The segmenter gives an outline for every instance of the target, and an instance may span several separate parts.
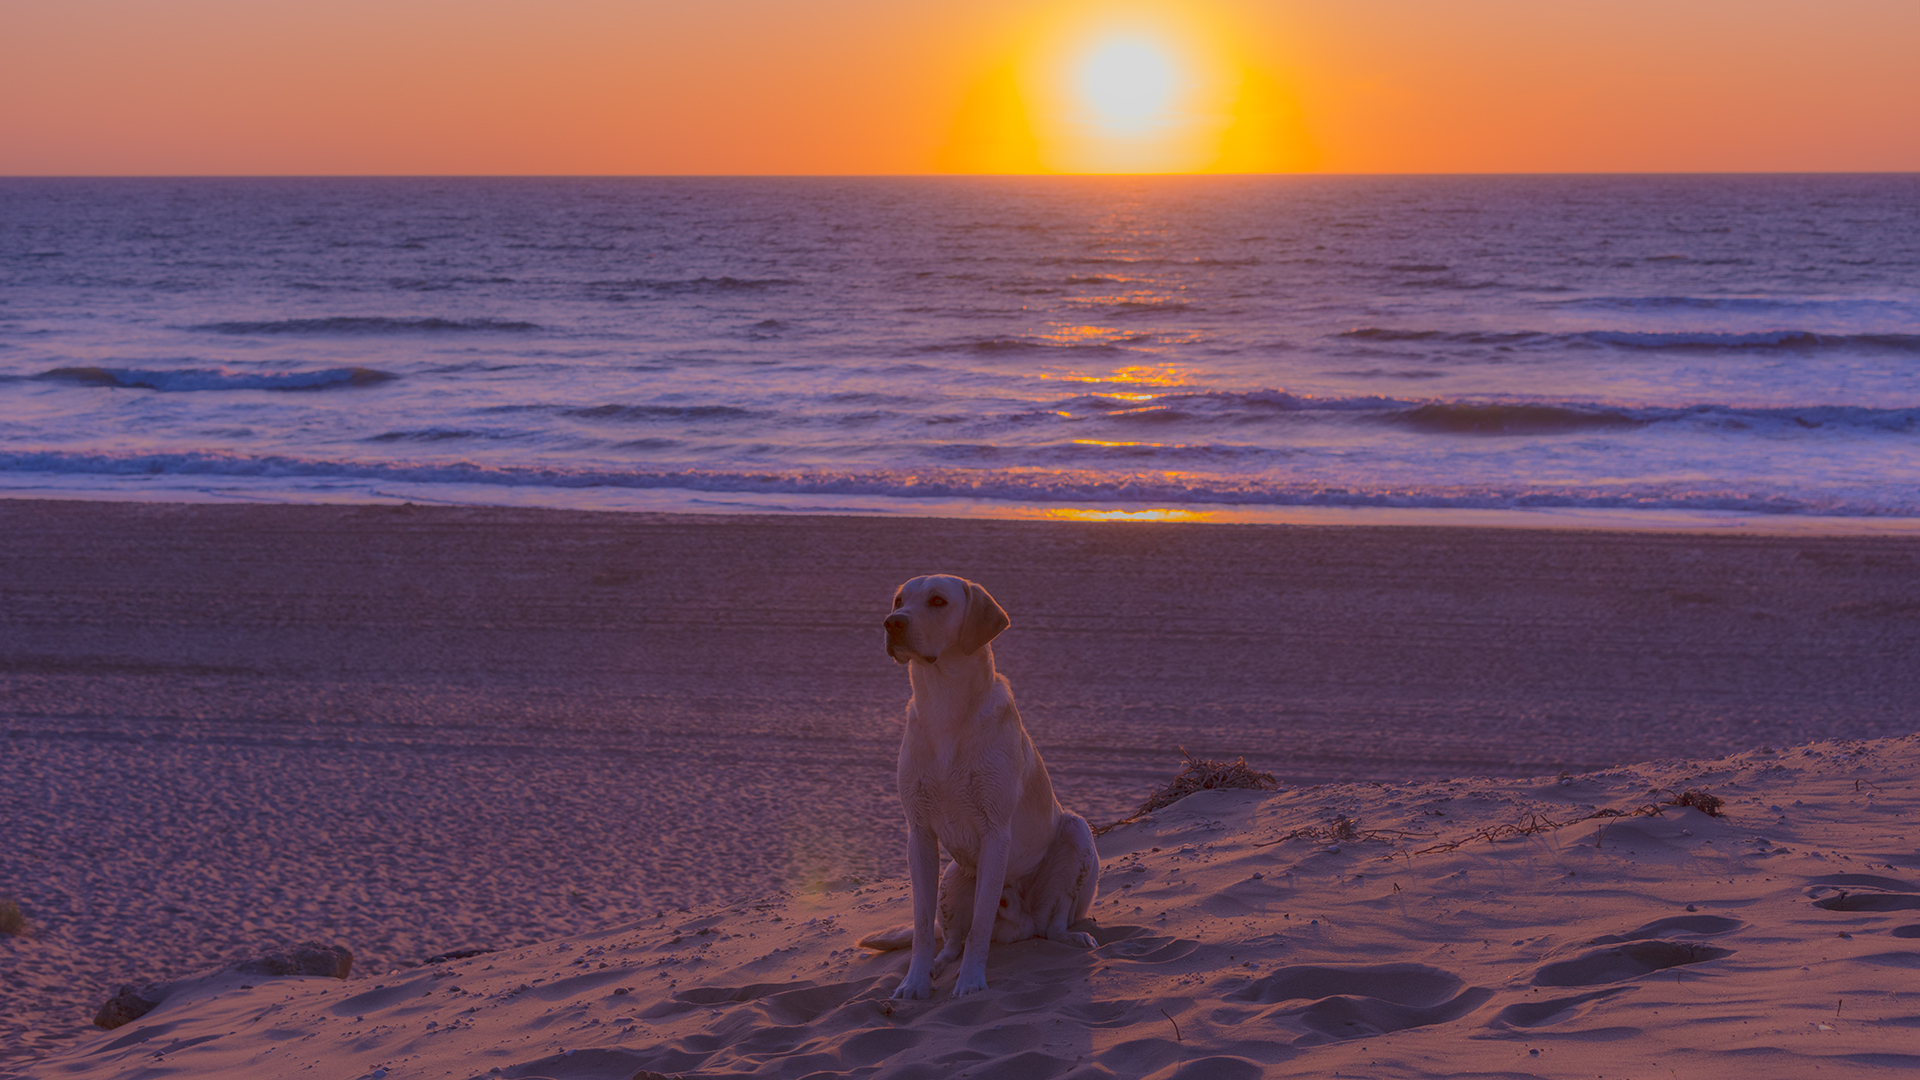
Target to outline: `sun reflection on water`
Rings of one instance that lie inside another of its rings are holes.
[[[1137,331],[1091,325],[1063,325],[1055,324],[1034,336],[1039,340],[1052,346],[1086,346],[1135,344],[1146,340],[1146,336]]]
[[[1036,372],[1033,376],[1041,380],[1106,385],[1179,387],[1191,384],[1191,370],[1172,364],[1154,365],[1133,365],[1112,369],[1106,373],[1079,371],[1053,372]],[[1157,395],[1134,391],[1107,391],[1104,396],[1130,400],[1149,400]]]
[[[1054,508],[1046,510],[1043,516],[1048,519],[1075,521],[1155,521],[1188,522],[1211,520],[1219,516],[1213,512],[1163,508],[1135,510],[1100,510],[1077,508]]]

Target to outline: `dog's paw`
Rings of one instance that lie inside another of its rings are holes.
[[[952,996],[958,998],[986,990],[987,986],[984,971],[971,973],[963,971],[957,979]]]
[[[903,979],[891,996],[894,1000],[924,1000],[930,998],[932,993],[931,979],[925,977],[915,978],[910,975]]]
[[[1097,947],[1098,943],[1091,935],[1083,932],[1069,932],[1050,935],[1050,939],[1059,942],[1081,948],[1091,949]]]

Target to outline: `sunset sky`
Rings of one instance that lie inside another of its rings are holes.
[[[1126,171],[1515,172],[1920,170],[1920,4],[1910,0],[1284,0],[1223,3],[791,0],[0,0],[0,174],[857,174]]]

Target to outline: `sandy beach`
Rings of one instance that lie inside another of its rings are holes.
[[[0,500],[0,897],[17,897],[31,932],[0,939],[0,1073],[40,1076],[512,1075],[1256,1076],[1267,1070],[1376,1075],[1704,1075],[1706,1054],[1738,1050],[1754,1076],[1883,1070],[1920,1064],[1911,974],[1920,870],[1910,779],[1920,762],[1920,538],[652,515],[409,506],[242,506]],[[1101,947],[1089,955],[1034,941],[996,951],[987,996],[893,1009],[882,1004],[905,959],[851,948],[862,931],[902,920],[904,859],[891,777],[906,680],[882,652],[879,621],[900,579],[951,571],[987,584],[1014,619],[994,648],[1065,803],[1098,823],[1122,818],[1191,752],[1271,769],[1281,791],[1200,795],[1102,837]],[[148,1017],[110,1033],[88,1022],[118,984],[179,979],[263,949],[312,938],[354,950],[350,980],[218,978],[184,988]],[[1475,841],[1486,830],[1643,807],[1695,787],[1726,798],[1724,819],[1681,808]],[[422,967],[427,956],[476,947],[501,951]]]

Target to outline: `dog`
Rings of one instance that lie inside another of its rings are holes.
[[[1011,623],[1003,608],[980,585],[954,576],[922,576],[900,585],[884,623],[888,656],[907,667],[912,690],[898,765],[898,791],[906,813],[913,925],[869,936],[859,944],[878,949],[913,947],[908,970],[892,997],[924,1000],[932,995],[932,979],[957,957],[961,960],[952,996],[959,997],[985,990],[989,944],[1037,937],[1090,949],[1097,944],[1092,935],[1071,928],[1086,919],[1098,889],[1099,859],[1087,820],[1059,806],[1046,769],[1017,713],[1009,683],[995,668],[991,643]],[[953,858],[944,875],[939,874],[941,847]]]

